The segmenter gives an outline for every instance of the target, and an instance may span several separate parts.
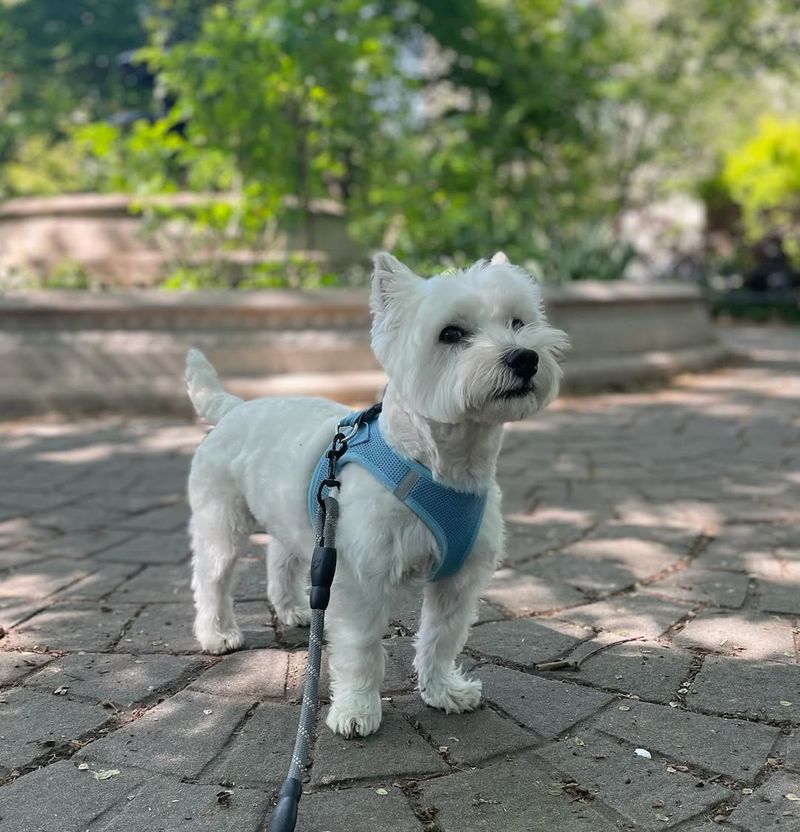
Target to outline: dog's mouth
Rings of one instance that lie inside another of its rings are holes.
[[[535,391],[535,384],[531,381],[510,389],[499,392],[495,397],[496,399],[505,400],[520,398],[525,397]]]

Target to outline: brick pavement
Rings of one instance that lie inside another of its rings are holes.
[[[509,535],[507,556],[488,593],[463,659],[484,681],[485,705],[470,715],[446,716],[425,707],[414,693],[410,665],[417,608],[398,610],[385,639],[388,652],[384,725],[376,736],[348,743],[319,728],[299,828],[308,832],[426,832],[621,830],[800,830],[800,669],[798,665],[800,598],[800,331],[735,330],[726,335],[753,360],[719,372],[681,378],[661,392],[610,395],[561,401],[540,420],[510,427],[501,463]],[[276,628],[267,605],[259,537],[240,566],[235,595],[248,650],[220,658],[200,655],[192,638],[184,478],[200,428],[165,420],[96,420],[71,423],[44,421],[0,425],[3,474],[0,495],[0,825],[3,832],[157,832],[161,830],[255,832],[285,771],[295,727],[305,631]],[[562,658],[580,662],[578,669],[546,670],[541,664]]]

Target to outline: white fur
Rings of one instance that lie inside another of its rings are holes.
[[[432,534],[410,510],[356,464],[343,468],[337,536],[338,564],[326,621],[333,698],[327,721],[329,728],[347,737],[375,732],[381,722],[380,688],[384,670],[382,639],[390,612],[406,586],[418,586],[425,594],[414,664],[423,701],[453,714],[473,709],[480,701],[480,681],[466,678],[454,663],[467,638],[479,597],[502,554],[503,524],[495,473],[504,422],[533,416],[557,395],[561,372],[556,359],[567,343],[565,334],[547,325],[537,283],[503,257],[477,263],[467,270],[423,280],[389,254],[377,255],[371,297],[373,350],[390,378],[379,423],[388,442],[400,453],[426,464],[440,482],[466,490],[488,488],[488,503],[474,550],[459,574],[437,582],[425,581],[437,552]],[[257,524],[269,531],[273,539],[268,548],[268,595],[280,621],[287,625],[307,623],[309,617],[305,581],[314,540],[307,512],[307,492],[313,468],[348,408],[328,400],[268,398],[245,402],[223,392],[213,368],[195,349],[187,356],[187,387],[198,414],[217,425],[196,451],[189,480],[196,616],[195,633],[203,649],[216,654],[241,647],[242,636],[234,617],[230,592],[232,570],[239,549]],[[500,396],[520,381],[502,361],[508,350],[535,349],[540,359],[533,392],[514,398]],[[470,334],[463,344],[440,343],[438,334],[448,325],[458,325]],[[514,330],[512,320],[519,319],[526,325]]]

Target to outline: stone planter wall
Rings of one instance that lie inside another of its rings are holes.
[[[70,412],[112,411],[189,413],[182,378],[184,355],[191,345],[205,350],[232,391],[248,397],[260,395],[326,395],[351,403],[369,402],[377,396],[385,381],[369,349],[369,318],[365,292],[338,290],[311,294],[283,292],[169,294],[155,291],[106,294],[59,292],[10,294],[0,299],[0,416],[7,417],[54,410]],[[568,331],[574,345],[566,362],[565,391],[570,392],[594,391],[662,380],[673,373],[706,367],[722,360],[725,354],[711,327],[702,298],[694,289],[682,286],[647,286],[587,282],[545,292],[551,321]]]
[[[0,270],[47,276],[66,266],[79,268],[105,285],[122,288],[152,285],[180,260],[201,263],[223,256],[219,251],[203,251],[197,242],[191,243],[185,228],[175,220],[154,232],[149,230],[133,198],[124,194],[99,194],[87,193],[50,197],[13,199],[0,204]],[[272,234],[268,250],[228,252],[224,255],[233,265],[264,260],[280,260],[293,253],[335,268],[353,265],[361,253],[348,236],[342,207],[331,200],[312,200],[308,217],[313,239],[309,248],[296,206],[288,205],[287,222]],[[225,194],[211,195],[184,193],[153,200],[152,206],[187,209],[226,199]]]

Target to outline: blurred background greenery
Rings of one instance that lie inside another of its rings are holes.
[[[723,286],[790,290],[800,285],[800,9],[796,0],[407,0],[392,2],[334,0],[0,0],[0,198],[105,191],[131,193],[150,228],[180,218],[195,244],[220,254],[203,263],[175,262],[161,284],[173,288],[294,286],[309,287],[364,280],[364,257],[335,272],[318,256],[313,206],[321,199],[338,207],[357,251],[389,248],[422,270],[446,267],[502,250],[550,280],[687,277]],[[290,224],[303,243],[289,256],[233,268],[222,252],[268,249],[277,229]],[[47,285],[89,286],[79,267],[67,263],[45,277]],[[206,198],[177,204],[162,197],[189,191]]]

